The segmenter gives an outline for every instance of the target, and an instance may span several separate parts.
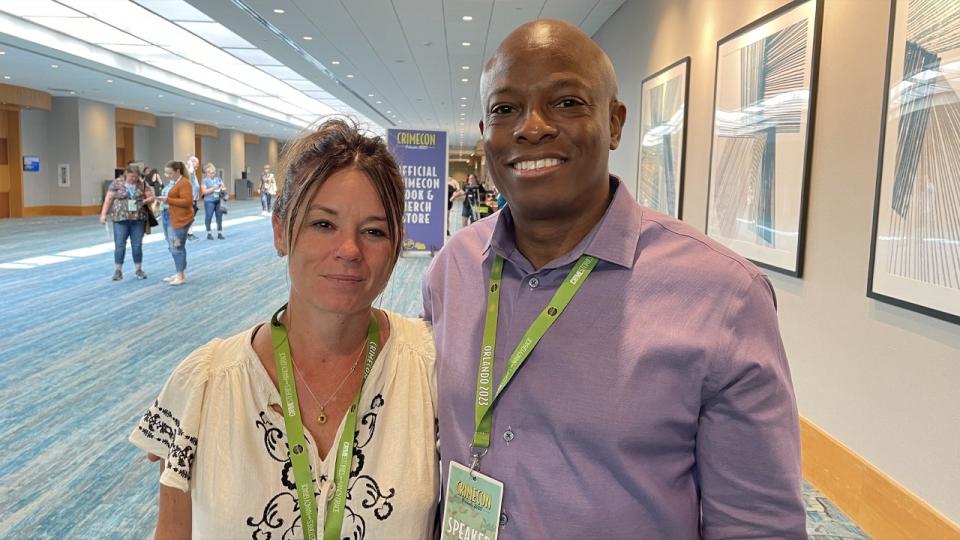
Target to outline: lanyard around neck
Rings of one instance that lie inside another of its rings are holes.
[[[477,380],[476,405],[476,428],[471,447],[482,451],[474,450],[473,459],[473,468],[477,466],[481,457],[489,446],[492,426],[492,412],[494,404],[541,339],[568,305],[598,262],[597,258],[586,255],[580,257],[546,307],[527,330],[509,358],[506,370],[494,395],[492,386],[493,368],[499,312],[499,301],[504,263],[504,259],[498,255],[494,261],[489,282],[487,308]]]
[[[313,488],[313,480],[306,451],[306,442],[297,394],[287,333],[278,316],[286,309],[286,305],[274,314],[271,323],[272,344],[288,442],[288,450],[294,473],[304,539],[316,540],[318,532],[316,499]],[[336,448],[335,461],[335,494],[328,506],[323,533],[324,540],[339,539],[343,520],[351,466],[353,461],[353,448],[357,414],[362,387],[378,356],[380,344],[379,324],[375,315],[371,313],[367,334],[364,369],[360,387],[347,414],[345,424]]]

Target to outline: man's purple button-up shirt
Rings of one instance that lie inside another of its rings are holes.
[[[798,419],[789,371],[779,333],[773,289],[764,275],[752,264],[683,223],[638,205],[616,178],[610,178],[615,194],[603,218],[575,250],[536,271],[516,247],[509,208],[456,234],[435,259],[424,281],[424,315],[433,325],[437,350],[440,447],[444,476],[451,459],[468,465],[475,426],[475,398],[488,282],[494,255],[505,257],[493,379],[496,388],[503,375],[507,358],[582,253],[601,260],[565,311],[539,343],[494,406],[491,445],[479,468],[505,484],[500,538],[590,539],[805,538],[805,515],[801,497]]]

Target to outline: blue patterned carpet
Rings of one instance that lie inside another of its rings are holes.
[[[188,244],[187,285],[170,287],[160,280],[174,271],[160,231],[148,236],[144,248],[145,281],[135,281],[128,248],[124,281],[112,282],[112,239],[94,216],[0,220],[0,405],[0,538],[151,538],[156,517],[157,467],[125,441],[136,420],[155,397],[172,368],[192,350],[213,337],[230,335],[263,320],[284,301],[287,289],[285,266],[273,249],[268,218],[259,217],[259,205],[253,201],[235,201],[226,220],[225,241],[200,240]],[[420,311],[420,280],[430,258],[403,258],[379,304],[402,314],[415,315]],[[811,539],[860,539],[868,537],[809,485],[805,493]]]

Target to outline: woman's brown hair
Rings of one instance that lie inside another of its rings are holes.
[[[404,205],[404,183],[396,162],[381,137],[365,135],[355,124],[341,119],[331,119],[323,122],[313,131],[306,133],[283,147],[278,170],[281,182],[273,211],[284,230],[284,241],[283,252],[289,253],[301,228],[307,207],[315,194],[330,176],[344,169],[353,167],[366,175],[371,181],[385,210],[388,234],[394,249],[394,265],[399,255],[403,237],[402,224]]]
[[[166,163],[165,168],[169,168],[177,172],[181,176],[186,176],[186,167],[182,161],[172,160]]]

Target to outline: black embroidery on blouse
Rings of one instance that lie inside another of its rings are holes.
[[[191,472],[195,457],[198,439],[185,433],[180,426],[181,422],[168,410],[159,406],[159,402],[155,400],[154,404],[149,408],[138,425],[138,429],[144,436],[161,443],[168,448],[168,454],[166,460],[166,466],[188,482],[191,477]]]
[[[292,466],[284,433],[268,417],[266,411],[260,411],[256,425],[263,430],[265,450],[272,459],[283,464],[280,471],[280,482],[286,490],[274,496],[267,502],[259,519],[252,517],[247,517],[246,524],[252,528],[251,538],[255,540],[273,540],[277,538],[284,540],[300,534],[300,515]],[[362,474],[365,462],[364,450],[373,439],[378,415],[385,402],[381,394],[377,394],[370,402],[370,411],[362,417],[360,424],[364,429],[362,435],[360,429],[354,432],[354,459],[352,465],[344,515],[344,530],[348,531],[345,538],[352,540],[364,540],[366,532],[366,522],[363,516],[357,513],[351,505],[354,500],[358,501],[361,508],[371,510],[376,520],[385,521],[393,512],[392,500],[396,494],[394,487],[382,492],[378,482],[369,475]],[[324,504],[319,498],[321,488],[330,479],[322,474],[318,483],[314,481],[315,494],[318,498],[318,504]],[[294,516],[292,521],[285,520],[282,516]]]
[[[274,539],[274,533],[278,534],[280,539],[286,539],[295,537],[296,529],[299,529],[299,507],[296,496],[289,492],[283,492],[273,497],[267,504],[259,521],[254,521],[254,517],[248,517],[246,522],[248,526],[255,527],[250,537],[255,540],[270,540]],[[288,523],[283,516],[294,515],[296,518]]]

